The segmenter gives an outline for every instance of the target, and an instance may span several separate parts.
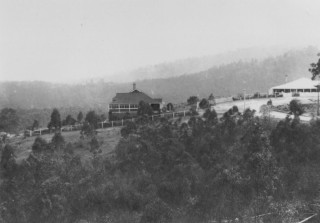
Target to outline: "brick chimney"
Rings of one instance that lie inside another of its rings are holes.
[[[133,91],[137,90],[136,89],[136,83],[133,83]]]

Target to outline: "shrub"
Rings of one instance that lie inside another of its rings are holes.
[[[60,148],[64,147],[65,143],[64,137],[62,136],[60,132],[57,133],[56,132],[52,138],[51,142],[53,147],[56,149],[62,149]]]
[[[199,106],[202,110],[203,109],[209,108],[209,101],[206,99],[204,98],[200,101]]]
[[[155,223],[170,222],[172,219],[172,212],[168,205],[160,199],[157,199],[155,200],[147,205],[146,204],[145,210],[141,219],[141,223],[145,223],[150,222]]]
[[[36,138],[32,146],[32,151],[35,152],[40,152],[48,149],[48,144],[44,139],[39,136],[37,137]]]
[[[7,144],[4,148],[3,153],[2,151],[1,159],[0,163],[2,168],[6,170],[10,169],[10,163],[12,163],[12,160],[13,162],[15,157],[13,148],[9,145]]]
[[[146,115],[150,115],[149,116],[153,114],[153,110],[151,106],[147,103],[143,101],[140,101],[139,104],[137,112],[138,117],[139,116]]]
[[[94,153],[95,154],[98,152],[102,151],[101,150],[99,151],[100,144],[95,136],[91,139],[90,144],[90,152]]]
[[[294,97],[299,97],[300,95],[300,93],[298,92],[293,92],[292,95]]]
[[[196,96],[190,96],[188,100],[187,101],[188,104],[191,105],[196,104],[199,100],[200,99]]]
[[[84,138],[84,136],[90,136],[88,137],[92,136],[91,137],[95,135],[96,133],[95,129],[89,122],[85,122],[83,125],[81,130],[80,133],[81,134],[80,138]]]
[[[297,100],[291,100],[289,105],[289,109],[291,113],[295,116],[299,116],[304,113],[303,107],[302,107],[301,103]]]

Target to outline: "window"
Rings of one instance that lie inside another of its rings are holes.
[[[111,109],[118,109],[118,104],[110,104],[109,107]]]

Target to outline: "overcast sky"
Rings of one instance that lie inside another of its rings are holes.
[[[320,0],[313,0],[174,0],[0,0],[0,81],[7,80],[35,80],[58,81],[106,76],[110,75],[116,72],[161,62],[195,56],[212,55],[226,51],[255,46],[307,46],[312,45],[319,46],[320,38]]]

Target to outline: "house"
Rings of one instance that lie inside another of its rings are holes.
[[[133,87],[133,91],[126,93],[117,93],[115,97],[113,98],[111,103],[109,105],[109,112],[110,110],[113,114],[116,113],[124,113],[136,114],[138,109],[139,102],[142,101],[149,104],[152,108],[154,112],[159,113],[163,107],[163,103],[161,98],[152,98],[150,97],[146,94],[136,89],[136,85],[134,82]]]
[[[273,94],[277,95],[278,94],[282,94],[285,96],[290,96],[295,92],[300,94],[301,95],[310,95],[315,94],[317,93],[317,89],[316,85],[320,84],[319,83],[318,81],[314,81],[310,79],[312,78],[300,78],[300,79],[290,82],[286,83],[282,85],[276,86],[269,89],[269,94]]]

